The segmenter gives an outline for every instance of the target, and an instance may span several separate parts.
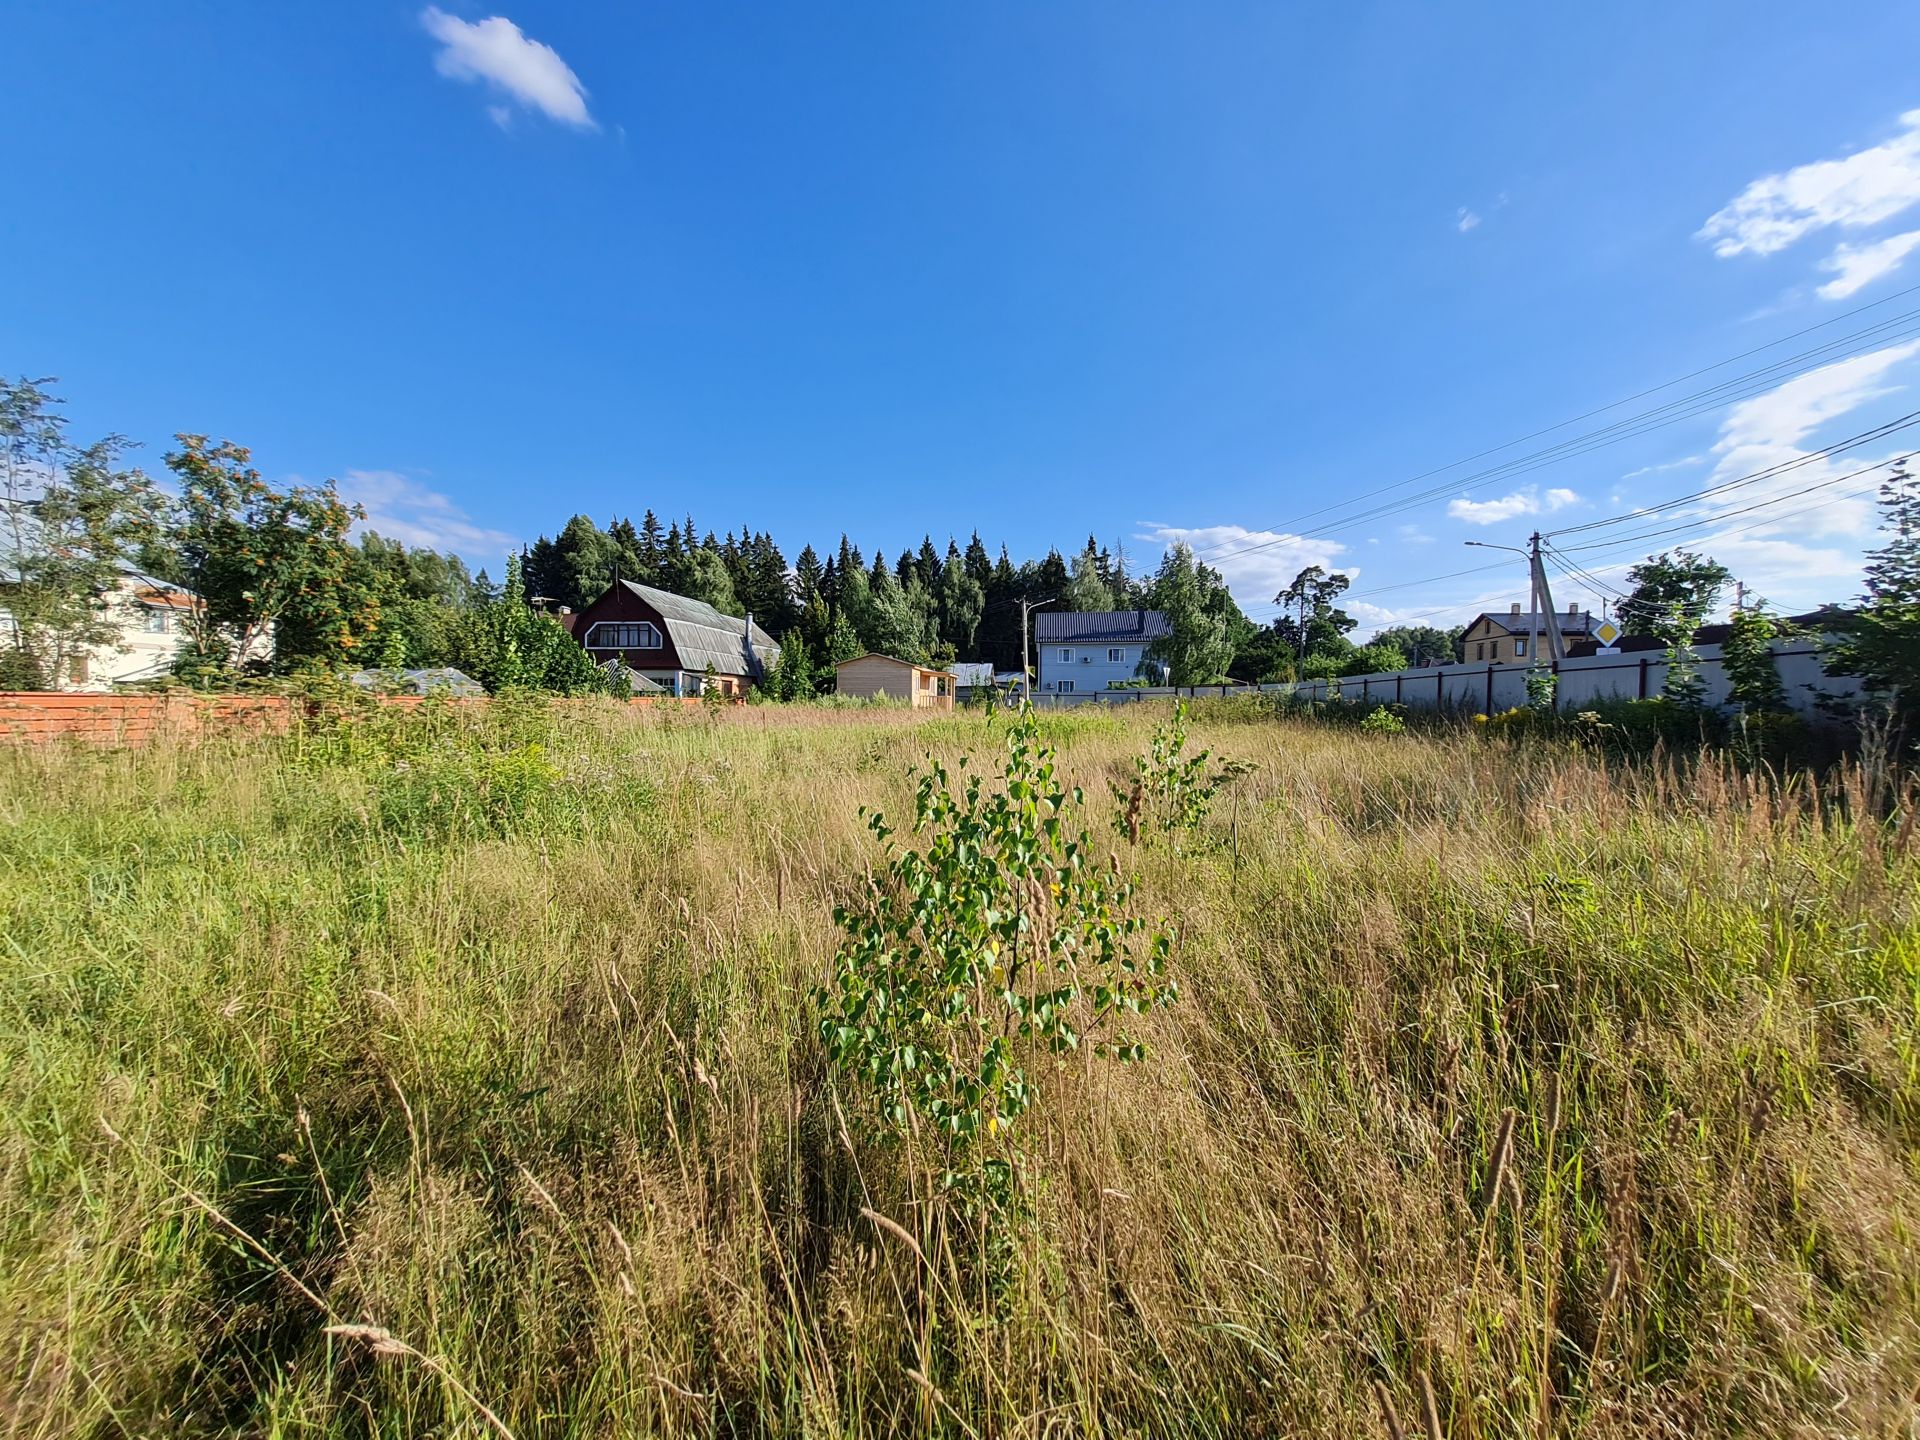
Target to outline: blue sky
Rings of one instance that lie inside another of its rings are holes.
[[[572,515],[693,514],[702,529],[770,528],[790,552],[849,533],[870,553],[979,531],[1022,556],[1097,534],[1147,565],[1176,537],[1217,560],[1252,615],[1308,560],[1354,571],[1354,608],[1369,624],[1520,599],[1522,569],[1433,578],[1503,561],[1462,541],[1520,544],[1532,525],[1577,525],[1706,488],[1920,408],[1919,325],[1833,352],[1837,363],[1538,471],[1471,482],[1469,466],[1346,508],[1372,510],[1457,479],[1425,503],[1359,520],[1341,504],[1873,302],[1877,308],[1534,444],[1565,438],[1919,307],[1920,207],[1919,6],[1198,6],[1114,3],[718,7],[700,4],[129,4],[14,7],[0,64],[13,191],[0,238],[0,369],[60,378],[78,429],[132,435],[153,467],[178,429],[240,439],[273,476],[338,479],[388,534],[452,547],[482,565]],[[1787,607],[1854,594],[1873,516],[1855,481],[1732,515],[1920,444],[1920,429],[1661,516]],[[1631,556],[1581,552],[1604,580]]]

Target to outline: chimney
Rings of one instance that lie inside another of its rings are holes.
[[[1510,615],[1517,616],[1521,614],[1521,606],[1519,602],[1514,602],[1511,604]]]
[[[1569,604],[1568,615],[1571,617],[1577,617],[1579,613],[1578,602],[1572,602]]]

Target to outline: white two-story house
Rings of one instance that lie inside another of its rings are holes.
[[[1151,663],[1144,676],[1141,670],[1148,645],[1170,632],[1165,614],[1147,609],[1104,612],[1037,612],[1034,617],[1034,635],[1037,648],[1037,693],[1080,693],[1100,691],[1141,678],[1163,684],[1160,667]]]

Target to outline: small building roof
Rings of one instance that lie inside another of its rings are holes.
[[[480,696],[486,693],[483,687],[471,677],[452,666],[414,669],[366,669],[353,672],[347,678],[359,688],[387,693],[427,695],[442,692],[456,696]]]
[[[772,667],[780,648],[764,630],[747,618],[729,616],[708,603],[623,579],[620,584],[651,606],[663,619],[685,671],[701,672],[710,664],[717,674],[750,675]]]
[[[956,662],[951,668],[956,680],[960,685],[972,687],[994,684],[994,671],[991,662]]]
[[[1041,643],[1147,642],[1170,635],[1170,626],[1164,613],[1154,610],[1137,609],[1122,611],[1083,612],[1063,611],[1036,611],[1034,617],[1034,637]]]

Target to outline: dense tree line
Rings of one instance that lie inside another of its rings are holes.
[[[196,593],[176,670],[197,683],[315,670],[458,667],[485,684],[580,692],[624,683],[596,668],[547,610],[585,608],[621,577],[705,601],[729,615],[751,614],[782,646],[766,688],[785,698],[808,695],[830,682],[833,663],[870,650],[916,661],[982,660],[1003,671],[1020,667],[1023,608],[1165,611],[1171,632],[1148,651],[1155,668],[1179,685],[1359,674],[1460,657],[1460,627],[1398,626],[1354,645],[1355,619],[1340,605],[1349,577],[1310,565],[1274,598],[1280,614],[1265,627],[1247,620],[1219,574],[1178,543],[1150,574],[1135,572],[1122,549],[1089,539],[1069,558],[1056,549],[1015,564],[1005,543],[992,552],[979,534],[868,557],[845,533],[824,557],[808,543],[791,562],[769,532],[742,525],[721,536],[647,513],[601,526],[582,514],[511,561],[503,586],[454,557],[355,529],[366,517],[327,486],[274,486],[253,465],[246,447],[184,433],[166,457],[170,490],[124,462],[131,445],[115,435],[84,445],[72,441],[49,381],[0,380],[0,688],[35,688],[65,673],[70,657],[118,640],[108,598],[130,570]],[[1892,476],[1881,497],[1891,539],[1870,557],[1864,602],[1833,621],[1851,632],[1836,655],[1878,690],[1906,700],[1920,690],[1920,497],[1904,468]],[[1676,550],[1634,566],[1620,611],[1630,627],[1666,638],[1684,688],[1691,637],[1731,578],[1712,558]],[[1747,616],[1736,623],[1743,665],[1762,668],[1774,621]],[[1769,694],[1757,670],[1742,699]]]
[[[1014,563],[1004,543],[995,555],[975,531],[964,546],[950,536],[943,551],[931,537],[891,558],[879,548],[870,557],[845,533],[824,557],[808,543],[791,562],[770,534],[743,526],[722,536],[699,532],[692,519],[664,525],[650,509],[637,524],[621,517],[603,527],[577,514],[551,538],[543,535],[527,551],[526,575],[530,593],[575,609],[585,608],[620,577],[704,601],[729,614],[748,615],[784,644],[784,667],[793,675],[810,665],[815,681],[837,661],[869,650],[915,661],[980,660],[1007,671],[1020,666],[1022,602],[1083,611],[1184,606],[1219,622],[1219,633],[1181,657],[1180,669],[1205,681],[1225,674],[1230,652],[1253,628],[1234,605],[1219,574],[1187,559],[1146,577],[1133,574],[1123,550],[1106,548],[1091,536],[1070,561],[1055,548],[1040,559]]]

